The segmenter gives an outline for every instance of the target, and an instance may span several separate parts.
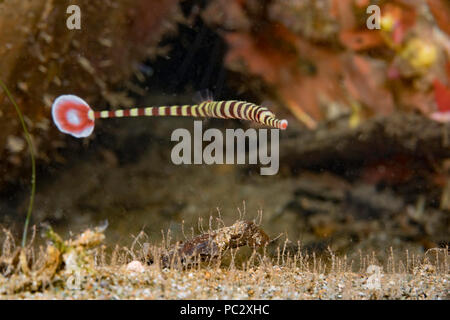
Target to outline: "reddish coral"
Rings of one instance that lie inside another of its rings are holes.
[[[437,79],[433,82],[434,89],[434,93],[437,106],[439,111],[442,112],[450,112],[450,88],[446,86],[441,82]]]
[[[315,121],[329,117],[331,105],[341,113],[351,109],[350,105],[362,106],[366,114],[388,114],[397,108],[407,110],[416,109],[429,115],[434,109],[432,98],[433,80],[442,70],[442,56],[444,39],[435,38],[432,24],[418,17],[423,1],[380,1],[382,30],[367,30],[366,21],[368,17],[366,9],[370,2],[365,0],[343,0],[291,1],[271,0],[264,2],[264,6],[255,6],[252,0],[231,1],[215,0],[208,8],[208,15],[203,16],[207,22],[211,21],[214,25],[233,26],[233,31],[223,32],[229,47],[225,61],[227,67],[252,79],[258,78],[273,91],[273,95],[301,121],[311,128],[315,128]],[[441,86],[437,90],[439,104],[446,103],[446,99]]]
[[[441,29],[449,35],[450,35],[450,3],[446,0],[427,0],[427,3],[431,11],[435,18],[437,23]]]

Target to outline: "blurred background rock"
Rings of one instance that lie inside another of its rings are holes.
[[[57,133],[51,122],[50,108],[53,101],[59,94],[72,93],[81,96],[100,107],[124,105],[130,105],[133,101],[126,97],[127,83],[142,61],[158,54],[158,44],[163,36],[176,32],[177,26],[176,22],[182,19],[177,0],[151,1],[69,1],[39,0],[33,1],[7,0],[0,3],[0,76],[10,89],[26,117],[27,124],[32,134],[37,156],[40,164],[63,160],[54,151],[65,146],[65,137]],[[2,92],[0,122],[1,177],[0,184],[2,189],[6,182],[15,182],[22,177],[22,169],[29,167],[27,149],[19,120],[12,106]],[[81,30],[69,30],[65,24],[69,14],[65,13],[70,4],[76,4],[81,8]]]

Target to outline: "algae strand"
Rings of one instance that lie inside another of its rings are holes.
[[[28,206],[26,219],[25,221],[21,245],[23,249],[26,246],[27,232],[32,211],[34,200],[36,184],[36,170],[34,152],[32,141],[24,120],[23,116],[21,111],[4,82],[0,78],[0,85],[15,108],[21,123],[29,149],[30,153],[32,169],[31,180],[31,187],[29,204]]]

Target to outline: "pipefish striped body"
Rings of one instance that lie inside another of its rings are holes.
[[[267,108],[249,102],[233,100],[225,101],[214,101],[210,100],[194,105],[179,105],[136,108],[122,109],[111,111],[107,110],[101,111],[95,111],[82,99],[74,95],[62,95],[55,100],[52,107],[52,114],[53,120],[59,130],[78,138],[87,137],[94,131],[95,119],[120,118],[124,117],[163,116],[199,117],[210,118],[234,119],[249,120],[270,127],[285,130],[288,124],[287,120],[280,120]]]

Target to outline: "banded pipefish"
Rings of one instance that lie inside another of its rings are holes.
[[[78,138],[87,137],[94,131],[95,119],[117,118],[126,117],[163,116],[204,117],[209,118],[238,119],[247,120],[251,121],[275,128],[285,130],[288,124],[287,120],[280,120],[267,108],[249,102],[233,100],[225,101],[216,101],[208,100],[199,104],[191,105],[182,105],[134,108],[115,110],[94,111],[83,99],[74,95],[62,95],[55,100],[52,107],[52,114],[53,120],[59,130]]]

